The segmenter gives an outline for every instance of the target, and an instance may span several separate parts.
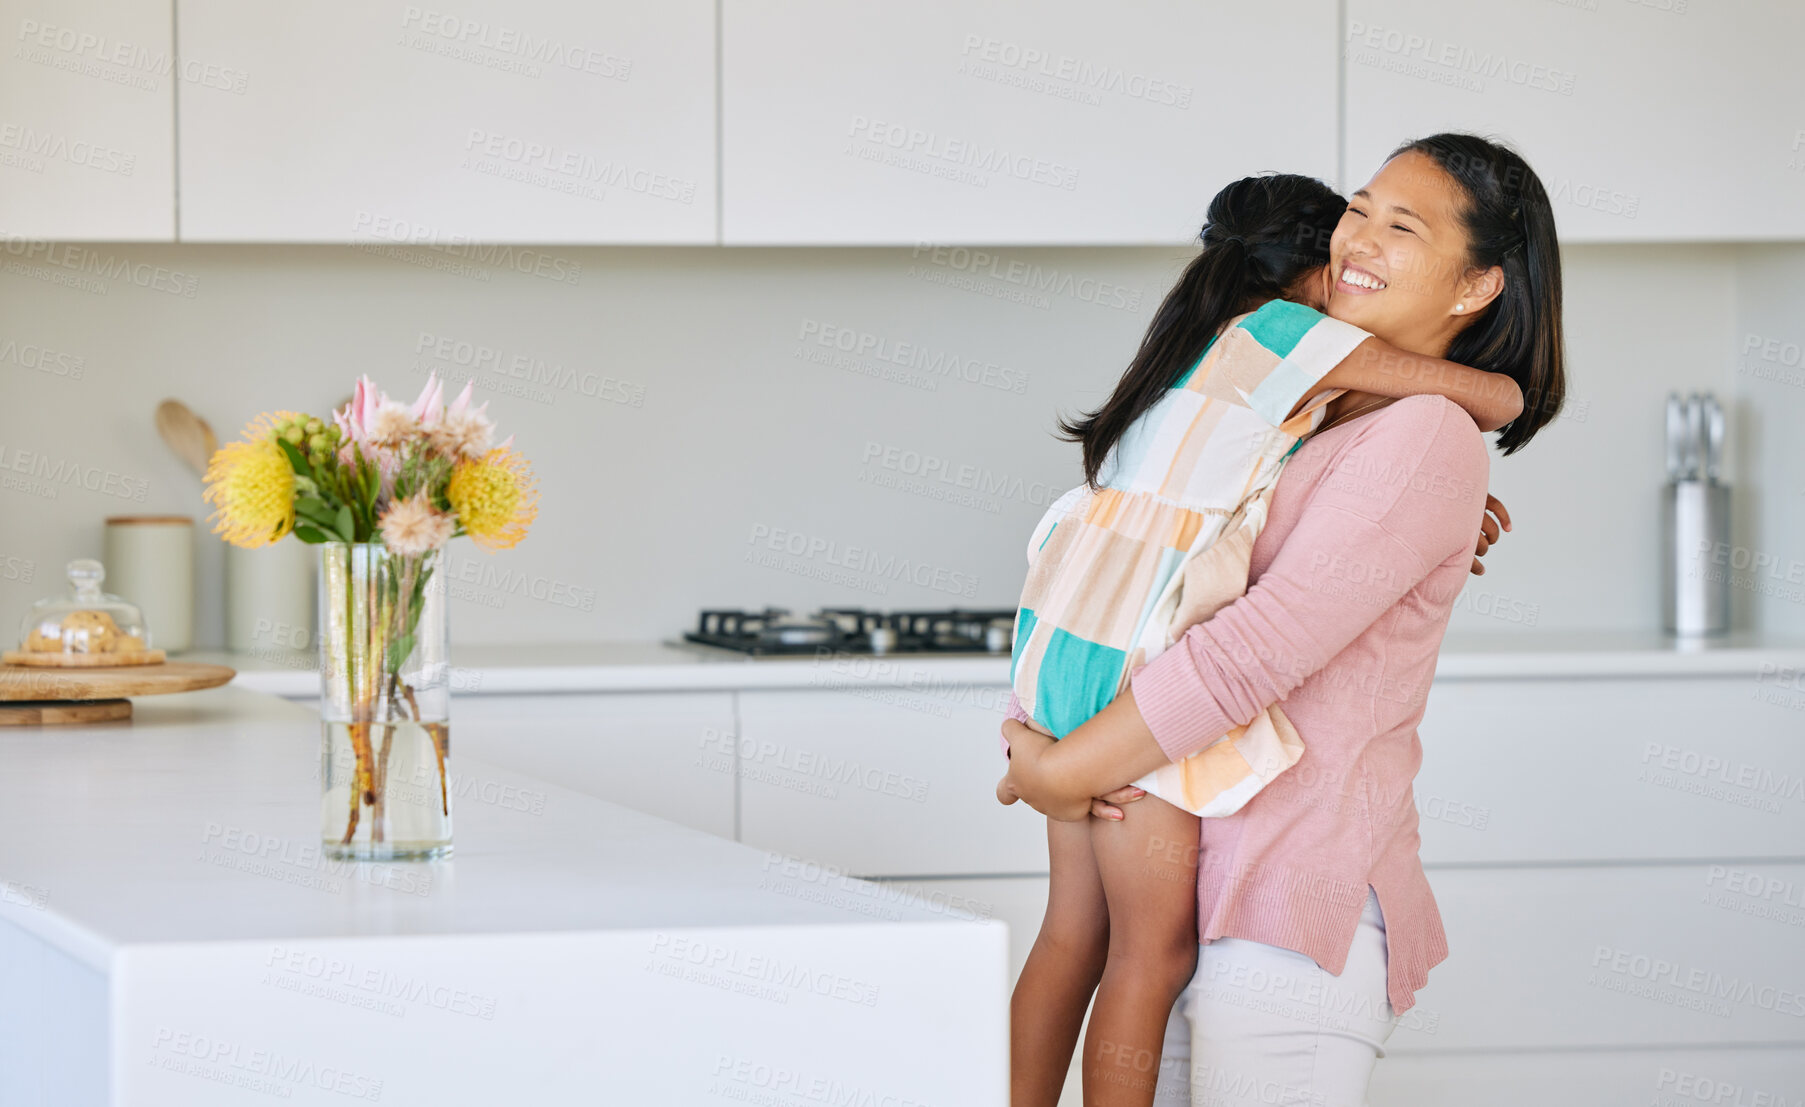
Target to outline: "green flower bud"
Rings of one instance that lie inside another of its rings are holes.
[[[316,432],[307,439],[308,451],[315,454],[322,454],[330,448],[330,444],[325,434]]]
[[[281,437],[293,445],[300,445],[306,437],[301,427],[290,424],[281,431]]]
[[[309,418],[304,425],[304,429],[307,435],[311,436],[321,434],[325,426],[322,421],[316,418]]]

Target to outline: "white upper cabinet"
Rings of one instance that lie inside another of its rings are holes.
[[[557,0],[449,0],[450,6],[357,0],[281,3],[270,0],[180,0],[177,24],[182,56],[215,61],[247,74],[242,95],[180,97],[181,238],[188,241],[394,242],[715,243],[715,21],[713,0],[561,2]]]
[[[723,239],[729,244],[844,243],[1178,244],[1194,239],[1212,194],[1231,179],[1267,170],[1302,172],[1333,180],[1337,166],[1336,0],[1115,4],[1082,0],[925,0],[909,4],[866,0],[725,0],[722,13]]]
[[[197,67],[177,66],[172,52],[170,0],[0,0],[0,24],[8,43],[0,67],[0,237],[68,240],[171,241],[175,230],[174,156],[172,99],[179,83],[184,94],[194,94],[207,76]]]
[[[1708,0],[1543,0],[1503,4],[1449,3],[1445,0],[1347,0],[1346,112],[1349,187],[1357,188],[1401,140],[1448,129],[1503,136],[1521,151],[1549,190],[1562,240],[1577,242],[1765,239],[1805,237],[1805,6],[1793,0],[1727,3]]]

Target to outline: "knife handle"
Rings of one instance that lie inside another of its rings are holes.
[[[1669,482],[1682,479],[1684,466],[1683,447],[1686,427],[1681,398],[1678,393],[1669,393],[1666,404],[1666,457]]]

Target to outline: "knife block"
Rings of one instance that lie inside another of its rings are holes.
[[[1669,634],[1682,637],[1712,637],[1729,633],[1730,585],[1734,559],[1730,543],[1730,486],[1709,480],[1670,481],[1665,487],[1663,503],[1661,586],[1664,630]]]

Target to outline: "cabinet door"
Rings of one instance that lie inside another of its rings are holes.
[[[732,731],[732,693],[647,693],[488,695],[457,697],[452,708],[453,757],[461,753],[725,838],[735,835],[732,759],[718,755],[722,735]]]
[[[0,238],[172,242],[175,231],[174,154],[174,101],[179,83],[182,96],[205,97],[204,68],[175,62],[171,41],[172,14],[170,0],[0,0],[0,23],[10,40],[0,77]]]
[[[576,4],[537,0],[473,0],[455,8],[333,0],[301,5],[258,0],[182,0],[178,30],[183,53],[219,59],[249,74],[243,96],[181,99],[182,237],[193,241],[391,242],[466,248],[470,242],[705,243],[715,242],[714,5],[708,0]]]
[[[833,866],[859,876],[1045,873],[1047,865],[1044,819],[1021,804],[1005,808],[996,802],[993,788],[1006,767],[997,736],[1009,690],[998,688],[946,687],[929,694],[873,687],[868,695],[838,691],[747,691],[739,693],[740,727],[738,737],[742,842]]]
[[[1386,1046],[1393,1056],[1549,1053],[1661,1046],[1670,1043],[1728,1047],[1765,1043],[1805,1049],[1805,944],[1798,939],[1804,915],[1805,864],[1707,864],[1617,867],[1437,870],[1428,874],[1448,935],[1450,958],[1436,967]]]
[[[1805,6],[1794,3],[1707,4],[1698,0],[1563,0],[1522,4],[1452,4],[1439,0],[1348,0],[1345,45],[1348,187],[1357,188],[1396,145],[1407,139],[1449,129],[1502,136],[1521,151],[1549,190],[1561,238],[1577,242],[1805,237],[1805,74],[1796,59],[1805,34]]]
[[[953,916],[968,915],[981,919],[996,919],[1005,922],[1009,933],[1009,984],[1013,988],[1036,938],[1046,909],[1050,881],[1044,876],[939,879],[935,880],[888,880],[881,882],[898,892],[919,898],[931,908]]]
[[[727,243],[1184,243],[1195,238],[1212,194],[1230,180],[1271,169],[1331,177],[1336,173],[1336,4],[1329,0],[1115,6],[1066,0],[1014,0],[976,5],[954,0],[901,4],[864,0],[737,0],[724,6],[722,36],[723,235]]]
[[[1737,1103],[1731,1096],[1742,1095],[1742,1106],[1798,1103],[1805,1073],[1805,1047],[1776,1048],[1764,1044],[1745,1047],[1698,1047],[1574,1052],[1430,1055],[1391,1052],[1373,1071],[1370,1102],[1391,1107],[1516,1107],[1531,1103],[1541,1107],[1701,1107],[1722,1092],[1724,1105]]]
[[[1749,675],[1663,679],[1436,681],[1419,730],[1425,757],[1414,786],[1425,863],[1498,863],[1798,857],[1805,839],[1805,744],[1800,744],[1798,711],[1767,700],[1774,687]]]
[[[1050,883],[1045,876],[947,879],[939,880],[895,880],[882,882],[889,887],[921,898],[932,907],[1003,921],[1009,929],[1009,986],[1013,990],[1044,917]],[[1057,1107],[1082,1107],[1082,1050],[1076,1051]]]

